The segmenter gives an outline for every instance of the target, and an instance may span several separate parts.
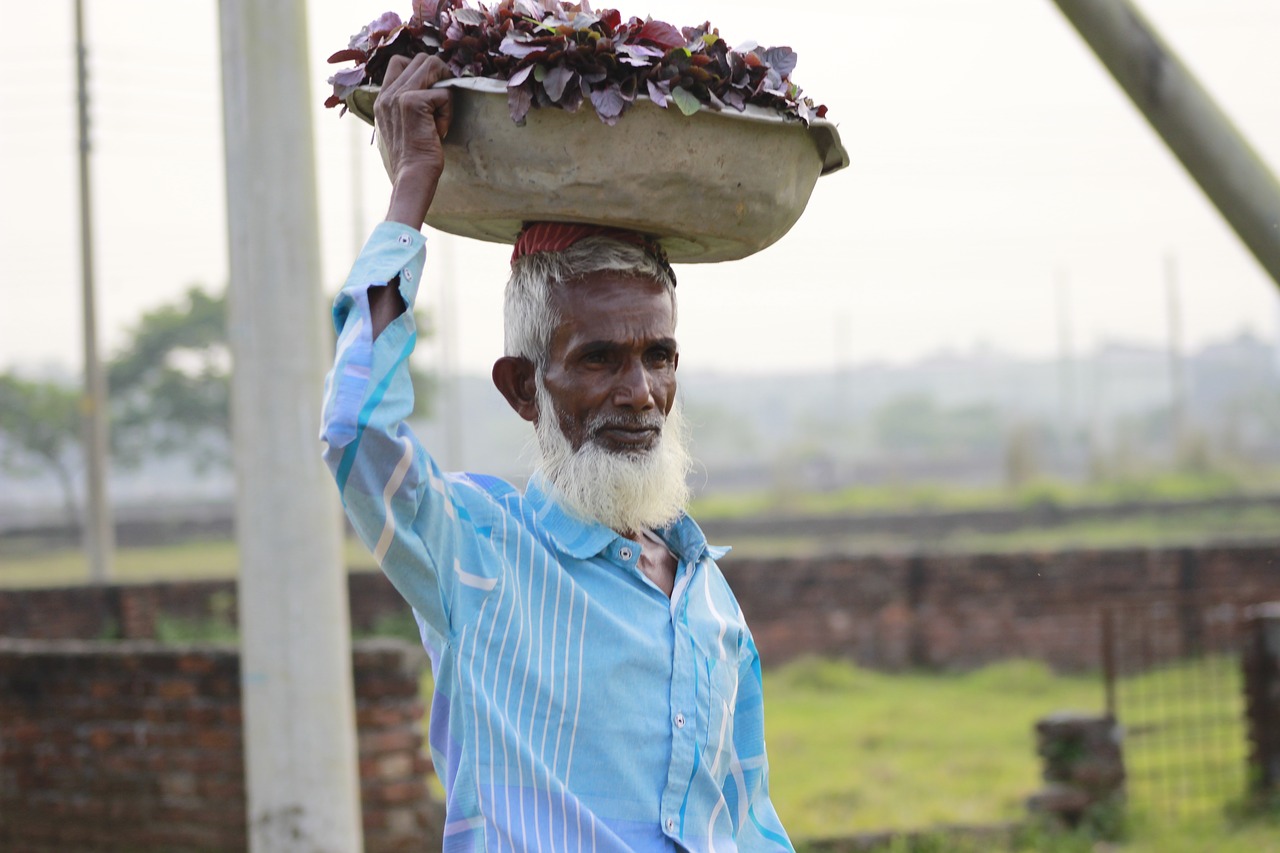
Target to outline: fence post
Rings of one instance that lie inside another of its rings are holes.
[[[1087,821],[1107,835],[1114,830],[1124,798],[1125,771],[1122,748],[1122,730],[1112,716],[1069,712],[1060,712],[1041,719],[1035,724],[1037,751],[1043,762],[1044,787],[1027,799],[1027,807],[1032,813],[1046,816],[1071,828]]]
[[[1260,798],[1276,796],[1280,789],[1280,602],[1274,602],[1246,608],[1243,657],[1247,723],[1250,744],[1249,759],[1250,793]]]

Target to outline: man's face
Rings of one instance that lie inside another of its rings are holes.
[[[642,277],[601,271],[568,284],[561,289],[557,306],[561,321],[552,338],[544,380],[547,393],[555,405],[556,413],[539,412],[539,417],[559,415],[559,427],[575,452],[590,441],[609,453],[640,457],[657,446],[665,420],[675,401],[677,356],[672,299],[661,283]]]

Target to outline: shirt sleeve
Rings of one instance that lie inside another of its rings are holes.
[[[737,827],[737,848],[744,853],[779,853],[794,850],[770,799],[768,761],[765,745],[762,676],[759,655],[749,630],[744,630],[739,655],[739,684],[734,717],[734,741],[739,761],[726,785],[726,794],[731,795],[732,789],[741,786],[738,791],[745,795],[745,818]]]
[[[444,476],[405,422],[414,407],[408,360],[417,340],[412,308],[425,262],[425,238],[416,228],[385,222],[376,227],[334,303],[333,316],[337,337],[335,361],[325,383],[321,438],[325,460],[337,482],[345,510],[355,530],[399,592],[430,626],[446,636],[450,622],[452,566],[456,561],[458,513]],[[368,288],[395,283],[408,308],[373,339]]]

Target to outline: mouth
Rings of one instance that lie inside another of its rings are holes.
[[[597,442],[608,448],[632,451],[651,449],[657,442],[660,435],[660,428],[652,426],[616,425],[607,425],[596,430],[593,436]]]

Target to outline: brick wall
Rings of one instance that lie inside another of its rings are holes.
[[[1154,644],[1171,656],[1188,647],[1186,638],[1200,633],[1195,621],[1221,617],[1222,608],[1280,599],[1280,545],[1265,545],[1159,550],[1139,549],[991,555],[921,555],[763,559],[728,556],[721,564],[742,605],[766,664],[775,665],[805,654],[835,655],[886,670],[906,667],[963,668],[1013,656],[1030,657],[1069,669],[1097,667],[1102,607],[1123,604],[1131,617],[1145,604],[1161,608],[1176,600],[1182,614],[1176,621],[1163,620]],[[0,591],[0,635],[39,638],[152,637],[158,618],[235,620],[234,585],[231,581]],[[394,624],[401,639],[414,637],[408,607],[380,573],[351,574],[349,592],[353,630],[362,634]]]
[[[40,639],[154,639],[157,617],[194,621],[215,619],[234,626],[237,617],[234,581],[226,580],[0,590],[0,636]],[[367,634],[389,618],[404,618],[410,611],[384,576],[375,572],[360,572],[349,575],[352,629]]]
[[[238,655],[234,648],[164,647],[148,642],[43,641],[0,639],[0,849],[42,853],[56,851],[234,851],[246,849],[244,784]],[[359,751],[366,852],[417,850],[440,835],[440,818],[426,787],[430,763],[423,750],[418,682],[425,656],[411,646],[386,640],[358,643],[354,655]]]
[[[1063,670],[1100,667],[1101,613],[1107,607],[1121,609],[1126,619],[1143,619],[1143,609],[1165,612],[1173,602],[1179,618],[1146,620],[1161,635],[1148,638],[1164,659],[1186,652],[1205,636],[1223,634],[1206,630],[1211,621],[1234,617],[1246,604],[1280,599],[1280,545],[1194,549],[1086,551],[1036,554],[952,555],[764,560],[727,557],[722,566],[738,597],[766,663],[777,664],[808,653],[844,657],[874,668],[967,668],[1010,657],[1037,658]]]

